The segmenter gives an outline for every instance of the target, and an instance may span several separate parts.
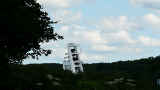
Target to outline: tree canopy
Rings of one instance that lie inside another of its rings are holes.
[[[0,56],[1,54],[0,60],[0,64],[8,63],[6,64],[15,63],[22,63],[22,60],[27,57],[30,56],[33,58],[37,57],[43,54],[46,55],[50,54],[51,52],[50,50],[46,50],[40,47],[40,43],[43,42],[47,42],[50,40],[54,40],[63,39],[63,37],[58,34],[54,32],[54,28],[53,26],[54,22],[48,16],[47,12],[43,10],[40,4],[35,1],[37,0],[2,0],[0,4],[0,11],[1,9],[0,18],[0,24],[1,28],[0,33]]]

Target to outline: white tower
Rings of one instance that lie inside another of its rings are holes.
[[[63,65],[63,69],[65,70],[69,70],[73,72],[74,73],[83,72],[83,70],[82,61],[81,61],[79,56],[80,54],[80,49],[77,44],[73,43],[69,43],[67,46],[67,50],[68,48],[67,52],[68,50],[67,57],[64,57],[68,60],[64,60]]]

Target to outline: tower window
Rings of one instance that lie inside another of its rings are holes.
[[[78,54],[72,54],[73,57],[78,58]]]
[[[71,49],[71,52],[74,53],[76,52],[76,49]]]
[[[75,65],[79,65],[81,63],[75,63]]]
[[[79,58],[74,58],[73,56],[73,61],[77,61],[78,59]]]
[[[72,54],[73,58],[74,61],[78,60],[78,54]]]

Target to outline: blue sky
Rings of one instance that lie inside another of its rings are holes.
[[[111,62],[113,62],[121,60],[125,61],[126,60],[130,60],[137,59],[145,57],[156,56],[160,54],[160,30],[159,32],[160,26],[160,0],[38,0],[38,1],[48,13],[52,20],[59,21],[59,24],[55,25],[55,31],[59,33],[64,36],[64,40],[55,41],[51,41],[48,43],[41,43],[41,47],[52,50],[54,52],[48,56],[43,56],[39,57],[39,60],[34,60],[30,58],[25,59],[24,64],[36,63],[62,63],[64,59],[63,59],[66,48],[67,43],[79,43],[81,48],[81,60],[85,63]]]

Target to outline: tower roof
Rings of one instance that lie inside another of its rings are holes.
[[[66,46],[70,47],[75,46],[79,46],[79,44],[75,43],[68,43],[69,44]]]

